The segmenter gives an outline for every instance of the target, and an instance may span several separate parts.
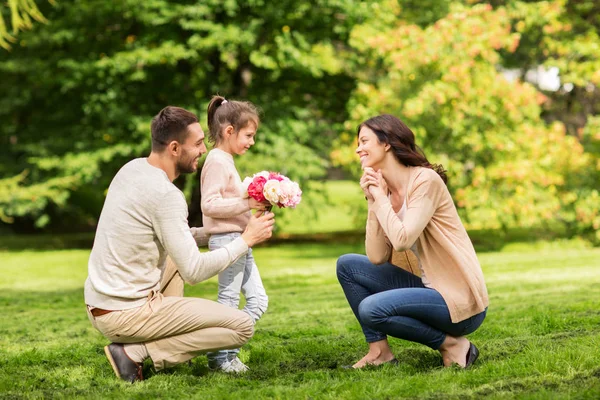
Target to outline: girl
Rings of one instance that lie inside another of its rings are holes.
[[[488,296],[482,271],[472,244],[460,219],[446,184],[445,170],[439,165],[431,165],[416,144],[412,131],[397,118],[391,115],[380,115],[363,122],[358,129],[358,154],[364,172],[360,182],[368,203],[368,212],[366,232],[366,256],[354,254],[343,255],[337,261],[337,275],[349,303],[362,328],[369,347],[369,353],[354,364],[353,368],[397,362],[388,344],[387,335],[420,343],[440,352],[445,366],[456,364],[464,368],[469,367],[478,358],[479,350],[464,336],[475,331],[484,321],[488,304]],[[397,267],[400,253],[411,249],[416,256],[415,268],[410,271]]]
[[[208,108],[209,141],[214,143],[214,147],[207,155],[201,174],[201,206],[203,214],[203,225],[210,236],[209,243],[209,250],[221,248],[241,235],[250,219],[252,209],[264,212],[269,203],[262,203],[243,195],[241,179],[234,165],[233,155],[243,155],[254,143],[254,139],[259,123],[258,109],[249,102],[229,101],[220,96],[213,96]],[[246,304],[243,310],[256,322],[267,309],[268,299],[252,254],[252,248],[248,252],[219,274],[219,285],[218,302],[237,309],[239,305],[240,291],[246,297]],[[230,373],[238,373],[247,371],[248,367],[240,361],[237,355],[240,349],[234,349],[208,353],[209,368]]]

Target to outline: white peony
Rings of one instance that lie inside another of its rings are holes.
[[[271,204],[275,205],[279,202],[280,186],[280,182],[274,179],[271,179],[266,182],[264,186],[263,191],[264,196]]]

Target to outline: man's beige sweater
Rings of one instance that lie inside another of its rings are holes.
[[[195,284],[219,273],[249,250],[242,237],[215,251],[200,253],[197,242],[206,242],[205,230],[190,229],[187,222],[188,208],[184,195],[168,178],[164,171],[149,164],[146,158],[139,158],[131,161],[122,167],[111,182],[101,214],[88,264],[88,277],[85,283],[84,294],[86,305],[109,310],[122,310],[144,305],[150,292],[160,290],[160,283],[167,255],[173,259],[182,278],[188,283]]]
[[[447,187],[437,173],[429,168],[410,167],[410,176],[406,198],[407,208],[403,220],[396,215],[388,198],[383,196],[370,204],[366,230],[366,252],[369,260],[375,264],[381,264],[389,261],[419,275],[418,268],[407,268],[399,261],[407,258],[402,252],[409,249],[416,241],[423,270],[432,287],[441,294],[449,308],[452,321],[456,323],[483,311],[489,305],[488,295],[482,271],[472,244],[458,214]]]

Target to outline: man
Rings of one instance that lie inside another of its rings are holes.
[[[100,217],[88,267],[88,277],[85,283],[85,299],[91,324],[113,343],[105,347],[105,353],[116,375],[129,382],[142,380],[141,365],[146,358],[151,358],[157,370],[184,362],[202,353],[220,349],[239,348],[253,336],[253,322],[244,312],[204,299],[183,297],[184,281],[194,285],[222,271],[256,244],[265,241],[271,236],[274,223],[273,214],[254,214],[242,236],[222,249],[200,254],[197,245],[206,240],[202,229],[190,229],[187,223],[188,210],[184,194],[171,182],[182,173],[194,173],[199,159],[206,151],[203,131],[195,114],[181,108],[168,106],[151,120],[152,150],[149,157],[132,160],[117,173],[110,185]]]

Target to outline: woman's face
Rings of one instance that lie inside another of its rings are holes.
[[[370,128],[363,126],[360,131],[358,137],[358,146],[355,152],[359,155],[362,168],[369,167],[378,170],[384,159],[386,154],[384,143],[380,143],[376,135]]]

